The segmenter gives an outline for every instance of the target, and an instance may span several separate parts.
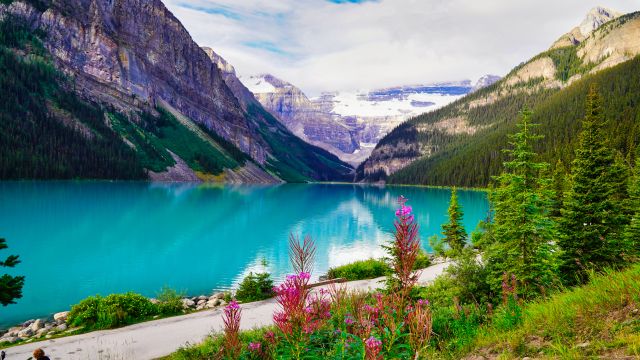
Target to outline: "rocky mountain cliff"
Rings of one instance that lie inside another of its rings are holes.
[[[391,130],[409,118],[441,107],[470,92],[486,87],[500,78],[489,74],[482,78],[474,85],[469,81],[395,87],[362,92],[326,92],[315,98],[308,98],[301,89],[272,75],[264,74],[241,79],[262,105],[275,116],[295,134],[306,141],[330,151],[341,159],[355,166],[368,157],[379,140]]]
[[[595,8],[589,12],[582,23],[553,44],[550,49],[515,67],[505,78],[482,90],[474,92],[435,112],[417,117],[401,125],[382,139],[370,156],[357,170],[357,179],[372,181],[388,179],[397,182],[417,182],[438,185],[483,185],[491,178],[487,168],[478,167],[480,162],[466,165],[476,168],[476,179],[466,178],[462,181],[449,181],[445,184],[441,180],[450,175],[452,171],[467,173],[457,165],[450,168],[445,165],[464,152],[469,159],[481,156],[484,150],[474,147],[489,138],[496,140],[497,133],[503,135],[512,128],[518,112],[526,104],[535,111],[537,106],[542,106],[552,97],[575,84],[581,86],[594,75],[628,61],[640,54],[640,14],[636,13],[620,16],[617,12],[601,8]],[[500,157],[493,153],[493,158]],[[440,177],[436,179],[437,170]]]
[[[244,179],[250,181],[269,181],[344,178],[349,171],[348,167],[330,154],[301,142],[295,142],[296,153],[287,152],[279,146],[293,137],[285,128],[279,128],[259,114],[264,109],[254,109],[260,105],[256,102],[249,105],[251,94],[246,92],[241,99],[235,96],[243,91],[242,84],[227,80],[234,69],[211,57],[194,42],[184,27],[159,0],[31,0],[0,3],[0,19],[19,19],[32,33],[37,35],[57,69],[73,80],[73,89],[83,100],[108,111],[126,115],[127,121],[123,126],[136,126],[141,124],[139,113],[158,114],[158,109],[162,109],[172,115],[196,137],[203,139],[216,150],[227,154],[237,149],[248,156],[252,174],[260,174],[256,179]],[[184,163],[193,170],[193,163],[214,161],[210,159],[183,159],[173,151],[174,164]],[[167,168],[158,177],[169,180],[192,180],[193,176],[176,176]],[[230,178],[238,178],[229,172],[242,173],[243,165],[238,163],[235,168],[224,167]],[[124,133],[122,137],[125,142],[130,134]],[[140,153],[139,148],[132,144],[132,148]],[[317,167],[318,162],[327,165]]]

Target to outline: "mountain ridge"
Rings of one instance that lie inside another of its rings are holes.
[[[442,106],[460,96],[469,92],[478,90],[498,80],[496,75],[487,75],[474,84],[470,80],[399,86],[356,92],[325,92],[314,98],[308,98],[300,88],[268,73],[239,78],[263,106],[291,130],[295,134],[306,141],[329,151],[345,161],[355,166],[367,157],[377,142],[388,132],[410,117]]]
[[[33,34],[40,34],[40,41],[57,69],[73,80],[73,92],[106,111],[116,112],[127,115],[117,124],[122,131],[119,135],[139,156],[146,147],[156,166],[144,169],[154,172],[177,162],[173,155],[180,157],[188,154],[191,158],[181,158],[191,170],[203,168],[198,163],[220,160],[229,155],[221,155],[236,148],[247,155],[256,168],[250,173],[262,175],[253,181],[264,182],[345,179],[350,171],[348,166],[324,151],[299,141],[282,126],[269,131],[275,122],[260,116],[261,109],[249,109],[222,78],[225,67],[221,70],[193,40],[187,31],[160,0],[143,1],[139,0],[33,0],[4,2],[0,4],[0,18],[19,18]],[[206,150],[221,153],[214,160],[186,149],[180,155],[164,146],[175,145],[156,137],[152,145],[142,143],[149,141],[149,137],[132,141],[131,131],[145,131],[145,121],[151,119],[138,114],[149,113],[159,117],[158,107],[163,107],[170,113],[178,113],[188,119],[190,123],[171,121],[172,126],[181,126],[183,137],[201,137],[192,130],[201,127],[208,138],[202,145]],[[225,173],[243,169],[242,163],[226,162]],[[224,177],[213,177],[205,172],[198,178],[225,182]],[[293,141],[294,153],[285,151],[280,143]],[[193,180],[192,173],[183,179],[168,177],[173,180]],[[251,107],[260,106],[256,101]],[[220,168],[211,164],[210,169]]]
[[[429,184],[434,185],[486,186],[492,175],[479,168],[477,181],[465,177],[464,181],[443,180],[447,175],[439,172],[437,181],[431,174],[431,168],[446,169],[444,162],[454,161],[473,144],[480,144],[483,137],[490,137],[506,146],[506,138],[495,138],[494,133],[504,134],[506,129],[514,123],[518,112],[526,104],[535,111],[536,106],[545,102],[550,96],[600,72],[631,60],[640,53],[640,16],[636,12],[617,17],[601,25],[575,46],[552,47],[517,66],[502,79],[491,86],[466,96],[433,113],[420,116],[401,125],[382,139],[369,158],[357,168],[357,181],[377,181],[387,179],[392,182]],[[446,124],[457,124],[456,131],[446,128]],[[456,174],[462,174],[468,171],[456,167]],[[495,153],[491,157],[495,160],[503,156]],[[468,153],[467,157],[481,157]],[[478,148],[473,151],[478,153],[484,151]]]

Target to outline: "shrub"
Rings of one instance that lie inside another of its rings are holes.
[[[160,315],[172,315],[179,314],[183,312],[183,304],[181,300],[184,294],[179,293],[175,290],[168,287],[163,287],[156,297],[159,302],[157,305]]]
[[[255,274],[251,273],[243,279],[236,293],[236,299],[242,302],[248,302],[257,301],[273,297],[273,287],[274,285],[269,273],[259,273]]]
[[[414,270],[423,269],[428,267],[431,265],[431,261],[430,257],[425,251],[421,249],[418,254],[415,261],[413,268]]]
[[[101,301],[101,297],[99,295],[89,297],[83,300],[79,303],[73,306],[68,316],[67,322],[72,326],[80,326],[93,327],[97,321],[98,317],[99,307]]]
[[[327,276],[330,279],[343,278],[349,280],[358,280],[374,278],[388,275],[390,273],[390,269],[386,263],[382,260],[374,259],[370,259],[366,260],[358,261],[352,263],[329,269]]]
[[[102,297],[98,296],[90,297],[73,306],[69,315],[67,322],[73,326],[80,326],[90,329],[104,329],[113,328],[144,320],[159,314],[159,308],[148,299],[141,295],[133,293],[128,293],[124,294],[113,294],[106,297]]]

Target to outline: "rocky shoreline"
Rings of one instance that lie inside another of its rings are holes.
[[[0,346],[4,344],[14,344],[20,342],[27,343],[38,340],[49,339],[55,336],[63,336],[74,332],[82,328],[76,327],[72,328],[66,323],[70,311],[62,311],[54,314],[48,318],[31,319],[5,330],[0,330]],[[204,295],[189,297],[183,297],[181,301],[183,305],[184,313],[218,308],[226,305],[225,296],[225,292],[219,292],[209,296]],[[154,298],[148,299],[153,303],[160,303]]]

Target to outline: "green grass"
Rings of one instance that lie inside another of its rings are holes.
[[[562,359],[638,358],[640,354],[640,263],[620,272],[610,271],[594,276],[589,284],[578,288],[562,289],[547,298],[523,305],[511,297],[506,305],[499,305],[492,313],[486,306],[465,305],[457,307],[432,305],[433,335],[426,356],[430,359],[455,359],[481,357],[504,359],[520,359],[524,357]],[[218,333],[206,339],[203,343],[186,347],[165,358],[178,360],[215,358],[223,344],[222,334]],[[261,340],[265,332],[274,329],[270,327],[241,332],[242,344]],[[321,343],[311,343],[310,353],[317,350],[315,346],[326,346]],[[354,296],[355,304],[359,296]]]
[[[622,272],[608,271],[601,275],[594,276],[590,283],[580,288],[570,289],[552,296],[548,299],[527,305],[523,310],[521,325],[507,332],[493,324],[479,336],[472,352],[499,353],[508,358],[520,358],[524,356],[536,356],[541,352],[547,357],[576,358],[630,356],[640,356],[640,263]]]
[[[329,269],[328,274],[327,273],[329,279],[343,278],[347,280],[358,280],[374,278],[384,276],[390,274],[390,270],[387,264],[383,260],[375,259],[364,260],[358,261],[344,265]]]
[[[391,270],[387,263],[382,259],[369,259],[357,261],[347,264],[329,269],[327,275],[329,279],[343,278],[350,281],[357,280],[370,279],[389,275]],[[421,251],[418,256],[414,265],[414,269],[423,269],[431,265],[430,256],[423,251]]]
[[[109,118],[114,130],[124,138],[134,145],[141,162],[145,168],[157,172],[163,171],[168,167],[172,166],[176,163],[168,151],[171,151],[182,159],[194,170],[209,174],[217,175],[222,173],[225,168],[234,169],[246,160],[232,144],[225,142],[221,145],[213,139],[210,131],[202,132],[207,138],[203,138],[182,124],[170,113],[162,109],[158,109],[159,116],[155,116],[148,113],[140,113],[140,121],[136,122],[129,120],[123,115],[115,113],[110,113]],[[230,154],[228,150],[233,150]]]

